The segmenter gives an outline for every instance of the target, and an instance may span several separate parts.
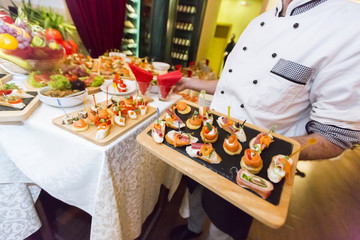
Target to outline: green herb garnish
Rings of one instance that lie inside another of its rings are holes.
[[[240,125],[240,129],[243,128],[247,120],[244,120],[242,124]]]
[[[206,126],[211,133],[212,130],[212,125],[208,122],[206,122]]]

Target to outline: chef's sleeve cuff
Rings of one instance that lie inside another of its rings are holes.
[[[331,125],[328,125],[320,123],[316,121],[309,121],[306,126],[306,131],[307,129],[308,134],[313,133],[319,134],[320,135],[325,138],[329,141],[342,148],[343,149],[348,149],[353,147],[353,145],[358,144],[360,143],[360,131],[342,128]]]

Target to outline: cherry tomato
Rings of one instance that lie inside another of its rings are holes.
[[[8,95],[12,93],[12,90],[10,89],[6,89],[8,90],[0,90],[0,96],[4,95],[2,94]]]
[[[0,11],[0,19],[5,22],[10,24],[14,23],[14,21],[8,14],[3,11]]]
[[[17,49],[18,46],[18,42],[15,37],[14,37],[9,34],[0,34],[0,48],[4,49],[13,50]]]
[[[54,40],[59,43],[61,43],[63,40],[63,38],[61,34],[58,30],[50,28],[48,28],[47,30],[46,28],[46,32],[45,34],[46,38],[48,41],[53,40]]]
[[[208,134],[210,132],[206,125],[205,124],[204,129],[205,133]]]
[[[78,53],[79,48],[77,44],[75,43],[77,42],[73,42],[75,41],[69,39],[68,41],[67,39],[67,43],[71,46],[71,50],[73,54],[76,53]]]
[[[66,55],[71,55],[72,53],[72,48],[70,44],[65,41],[61,41],[60,45],[61,44],[64,48],[66,53]]]

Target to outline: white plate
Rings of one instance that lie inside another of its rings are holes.
[[[126,80],[122,80],[125,82],[123,83],[127,85],[127,91],[125,92],[119,92],[117,88],[115,88],[115,92],[114,93],[113,81],[112,80],[106,81],[105,82],[100,88],[102,91],[106,93],[108,87],[108,93],[114,95],[127,95],[131,94],[136,91],[137,87],[136,85],[136,81]]]

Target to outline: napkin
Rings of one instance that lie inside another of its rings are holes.
[[[136,79],[139,86],[139,88],[142,94],[144,95],[149,86],[151,81],[153,78],[153,74],[147,71],[132,64],[129,64],[129,66],[133,73]]]
[[[181,72],[179,71],[181,70],[177,70],[169,73],[157,76],[158,83],[159,85],[161,97],[165,99],[174,85],[183,77]]]

